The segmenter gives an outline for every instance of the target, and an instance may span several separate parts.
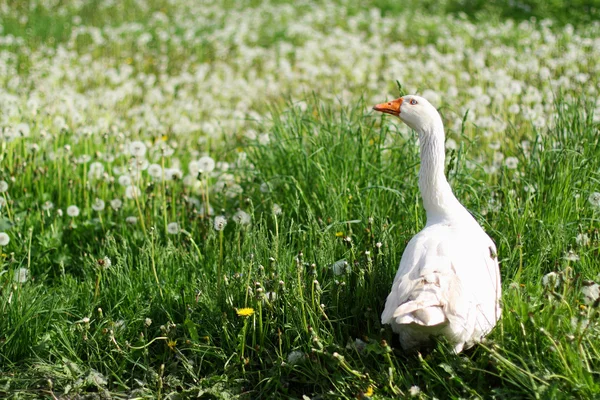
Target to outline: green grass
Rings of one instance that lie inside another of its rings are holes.
[[[148,230],[122,225],[123,212],[102,212],[102,224],[90,208],[72,220],[39,210],[39,198],[49,197],[54,201],[69,195],[51,179],[63,167],[63,181],[82,179],[83,165],[72,168],[67,158],[50,163],[47,173],[37,173],[45,154],[27,154],[21,140],[7,144],[2,153],[7,175],[22,175],[11,187],[10,215],[2,223],[12,225],[12,241],[4,250],[3,273],[0,279],[2,395],[25,399],[62,393],[108,393],[112,396],[190,396],[205,393],[206,398],[251,397],[299,397],[306,392],[351,398],[374,387],[374,398],[393,397],[417,384],[425,397],[593,397],[600,391],[596,372],[600,366],[598,315],[597,307],[583,307],[579,290],[584,279],[593,279],[598,272],[597,215],[585,198],[597,180],[600,154],[595,125],[578,108],[557,104],[557,128],[530,137],[542,150],[519,156],[518,170],[503,170],[497,181],[480,170],[466,170],[465,159],[472,150],[465,139],[449,172],[455,191],[497,242],[504,284],[504,316],[486,343],[461,356],[452,356],[442,343],[423,357],[391,349],[383,341],[398,347],[390,330],[380,325],[379,315],[405,244],[425,223],[418,197],[416,178],[418,155],[414,137],[394,136],[380,119],[362,115],[362,105],[352,109],[326,108],[313,101],[305,112],[292,108],[272,113],[270,144],[249,147],[249,160],[255,167],[242,172],[244,195],[234,199],[218,195],[213,199],[216,209],[244,208],[253,216],[252,226],[240,226],[231,221],[224,230],[222,255],[219,251],[220,236],[207,220],[186,211],[178,184],[167,189],[168,205],[189,235],[165,236],[162,221],[162,195],[157,187],[150,191],[140,217]],[[555,290],[542,287],[542,275],[557,270],[563,278]],[[13,270],[29,266],[32,279],[23,285],[13,281]],[[334,277],[330,265],[341,258],[348,261],[348,272]],[[494,192],[503,206],[481,216]],[[587,232],[592,244],[577,249],[574,236]],[[285,364],[292,350],[307,354],[296,365]],[[98,184],[88,188],[89,196],[113,190],[109,185]],[[256,312],[248,318],[236,316],[236,308],[251,307]],[[368,344],[363,353],[348,345],[359,337]],[[576,249],[580,261],[566,261],[563,257],[568,249]],[[220,291],[216,273],[221,263],[224,275]],[[70,201],[83,200],[87,195],[74,190]],[[106,269],[97,261],[107,256],[113,264]],[[258,191],[261,181],[270,184],[270,193]],[[272,214],[273,203],[282,206],[282,215]],[[535,194],[524,190],[525,183],[537,186]],[[55,146],[71,141],[68,133]],[[93,144],[83,141],[77,146],[93,148]],[[276,293],[276,299],[266,299],[266,292]],[[135,203],[124,206],[135,214]],[[20,170],[26,159],[31,166]]]

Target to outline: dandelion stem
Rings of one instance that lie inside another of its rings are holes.
[[[152,233],[151,236],[150,240],[151,246],[151,263],[153,272],[159,291],[162,300],[163,294],[162,290],[157,273],[155,262],[155,256],[154,237]]]

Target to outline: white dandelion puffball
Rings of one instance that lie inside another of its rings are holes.
[[[28,279],[29,274],[29,270],[26,268],[22,267],[16,270],[15,269],[14,277],[14,281],[20,283],[25,283]]]
[[[282,209],[278,204],[274,204],[272,208],[273,213],[276,215],[281,215],[282,213]]]
[[[130,186],[132,181],[130,176],[128,175],[122,175],[118,178],[118,182],[120,185],[125,187]]]
[[[54,206],[53,202],[47,201],[43,203],[41,207],[43,209],[41,210],[47,211],[51,210]]]
[[[587,234],[585,233],[579,233],[576,237],[576,243],[580,246],[587,246],[590,244],[590,240]]]
[[[555,272],[551,272],[547,274],[542,278],[542,283],[544,287],[553,289],[559,286],[559,275]]]
[[[79,216],[80,212],[80,210],[77,206],[73,205],[72,205],[67,208],[67,215],[71,217],[75,217]]]
[[[179,224],[175,222],[172,222],[167,225],[167,232],[170,234],[174,235],[179,233],[180,229]]]
[[[564,256],[565,260],[570,261],[577,261],[579,260],[579,256],[574,252],[572,250],[568,250],[570,251]]]
[[[126,219],[126,221],[128,224],[135,225],[137,222],[137,217],[135,216],[128,216]]]
[[[103,211],[105,208],[105,203],[102,199],[96,198],[94,202],[92,204],[92,209],[99,212],[99,211]]]
[[[337,261],[331,265],[332,271],[334,275],[338,276],[344,274],[347,270],[348,265],[347,260],[343,259]]]
[[[128,145],[129,154],[135,157],[139,157],[140,158],[145,156],[146,152],[146,146],[143,142],[139,141],[133,141]]]
[[[222,231],[225,227],[227,225],[227,221],[225,217],[221,215],[220,216],[216,216],[214,219],[214,229],[217,231]]]
[[[163,174],[162,168],[160,165],[156,164],[150,164],[147,169],[148,174],[152,177],[156,179],[158,179],[162,178]]]
[[[10,238],[8,234],[4,232],[0,232],[0,246],[6,246],[9,244],[10,240]]]
[[[241,225],[246,225],[250,224],[251,220],[251,218],[249,214],[241,210],[239,210],[232,218],[235,222]]]
[[[121,200],[117,198],[110,201],[111,208],[116,211],[120,209],[122,206],[122,200]]]
[[[7,203],[5,198],[4,197],[0,197],[0,210],[3,206],[7,205],[5,204]],[[43,206],[42,207],[43,209]]]
[[[518,165],[518,159],[515,157],[507,157],[504,162],[505,166],[509,169],[516,169]]]
[[[197,161],[199,170],[203,172],[208,173],[213,171],[215,167],[215,163],[214,159],[209,156],[203,156]]]
[[[584,297],[584,303],[588,304],[588,305],[593,303],[597,301],[600,297],[600,285],[592,281],[585,281],[582,286],[581,291]]]
[[[409,393],[411,397],[415,397],[420,395],[419,394],[421,393],[421,390],[419,386],[414,385],[409,389]]]
[[[303,352],[299,351],[296,350],[289,353],[287,359],[287,363],[291,365],[293,365],[297,364],[304,359],[305,355]]]
[[[600,208],[600,192],[593,192],[588,198],[589,203],[594,207],[599,208]]]
[[[131,185],[126,188],[125,194],[127,198],[132,199],[138,198],[141,194],[141,190],[136,186]]]
[[[0,193],[3,193],[7,191],[9,187],[8,183],[6,181],[2,180],[1,182],[0,180]]]

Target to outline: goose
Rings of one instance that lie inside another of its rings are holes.
[[[435,107],[424,98],[416,95],[406,95],[395,100],[373,106],[374,110],[395,116],[418,133],[421,161],[419,176],[419,186],[427,219],[426,226],[410,240],[403,254],[381,317],[382,324],[390,324],[394,332],[399,335],[400,343],[404,350],[416,349],[431,342],[434,337],[444,337],[456,353],[473,346],[492,330],[501,315],[501,285],[498,259],[495,244],[469,212],[454,195],[445,175],[445,135],[442,119]]]

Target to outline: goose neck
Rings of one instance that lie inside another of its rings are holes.
[[[445,165],[445,151],[443,126],[435,126],[427,131],[419,132],[419,136],[421,157],[421,165],[419,175],[419,186],[428,218],[442,215],[445,216],[450,216],[457,213],[457,211],[463,208],[454,195],[444,173]]]

